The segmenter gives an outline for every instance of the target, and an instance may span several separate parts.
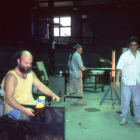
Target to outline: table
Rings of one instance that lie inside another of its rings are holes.
[[[104,81],[105,77],[104,74],[98,74],[84,73],[83,71],[83,81],[84,85],[83,83],[83,88],[93,88],[96,93],[97,91],[98,90],[96,89],[101,88],[102,92],[106,91],[104,89]],[[95,77],[95,82],[90,82],[86,83],[84,82],[85,78],[90,77],[90,79],[92,75],[93,76]],[[103,79],[102,83],[98,82],[97,79],[99,78],[102,77],[102,81]],[[93,84],[91,85],[88,84]]]

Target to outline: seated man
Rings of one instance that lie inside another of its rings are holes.
[[[4,78],[2,82],[2,86],[4,93],[4,101],[5,107],[7,114],[11,114],[12,115],[17,119],[19,118],[19,113],[20,111],[24,113],[28,116],[34,116],[33,110],[31,108],[27,108],[21,105],[21,104],[26,105],[35,105],[36,103],[37,102],[33,99],[32,90],[32,85],[36,86],[41,92],[47,95],[52,97],[55,102],[59,102],[60,98],[55,94],[47,87],[39,81],[34,72],[32,71],[31,70],[32,65],[33,57],[30,52],[26,51],[21,51],[16,55],[14,63],[16,64],[15,68],[12,70],[10,70]]]

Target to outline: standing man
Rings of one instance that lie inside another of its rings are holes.
[[[134,36],[130,38],[129,44],[130,50],[122,54],[117,65],[116,83],[116,87],[118,88],[120,87],[120,83],[119,81],[120,73],[122,76],[122,82],[121,99],[121,104],[122,116],[122,120],[120,123],[120,125],[124,125],[127,123],[127,119],[129,107],[130,101],[132,96],[133,105],[135,117],[135,123],[140,124],[140,53],[137,49],[139,45],[138,44],[138,38],[135,36]]]
[[[75,92],[73,91],[77,91],[77,95],[80,96],[84,97],[83,96],[83,88],[82,75],[82,71],[86,70],[88,69],[83,66],[83,62],[81,56],[81,55],[83,51],[82,46],[78,44],[77,43],[74,47],[74,50],[70,55],[68,63],[69,71],[69,75],[70,89],[70,93]],[[80,99],[76,101],[75,99],[71,99],[70,104],[71,105],[75,105],[82,106],[86,105],[83,101],[83,99]]]
[[[36,86],[41,92],[47,95],[52,97],[56,102],[59,102],[60,98],[55,94],[47,87],[39,81],[34,72],[32,71],[31,70],[32,65],[33,57],[30,52],[26,51],[21,51],[16,55],[15,60],[14,62],[16,66],[15,67],[13,70],[9,71],[5,77],[2,82],[2,85],[4,93],[4,101],[5,107],[7,114],[11,114],[12,115],[17,119],[19,118],[19,115],[20,111],[24,113],[28,116],[34,116],[33,111],[31,108],[27,108],[21,105],[21,104],[26,105],[35,105],[36,103],[37,102],[33,99],[32,92],[32,85]]]

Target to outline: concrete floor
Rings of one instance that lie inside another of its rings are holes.
[[[88,104],[85,106],[70,106],[69,104],[70,98],[67,98],[65,102],[64,102],[63,98],[59,103],[55,103],[50,106],[54,106],[65,107],[65,140],[133,140],[140,140],[140,125],[135,124],[134,121],[134,117],[132,117],[129,112],[128,118],[128,122],[125,126],[120,126],[119,123],[121,120],[121,115],[117,113],[116,112],[116,111],[120,111],[121,108],[117,100],[115,104],[114,105],[114,109],[112,109],[112,101],[108,100],[105,100],[102,105],[99,105],[105,93],[109,86],[107,84],[105,87],[105,92],[101,92],[100,88],[98,93],[95,93],[93,89],[89,88],[85,89],[84,94],[84,102]],[[100,111],[94,112],[89,112],[85,110],[87,108],[96,108],[100,109]],[[109,92],[107,98],[111,99],[110,98],[111,92]],[[68,90],[67,88],[67,93],[69,93],[69,84],[67,84]],[[120,90],[117,90],[118,95],[120,95]]]

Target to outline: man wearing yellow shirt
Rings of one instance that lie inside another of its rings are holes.
[[[33,111],[31,108],[27,108],[21,105],[21,104],[26,105],[35,105],[36,101],[33,99],[32,92],[32,85],[36,86],[41,92],[47,95],[52,97],[55,102],[59,102],[60,100],[60,98],[55,94],[47,87],[43,84],[42,84],[33,71],[31,71],[33,57],[30,52],[26,51],[22,51],[16,56],[15,63],[17,64],[15,68],[7,73],[2,82],[2,86],[4,91],[4,102],[7,115],[8,114],[14,115],[16,119],[18,119],[20,111],[24,113],[28,116],[34,116]]]

